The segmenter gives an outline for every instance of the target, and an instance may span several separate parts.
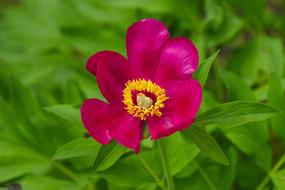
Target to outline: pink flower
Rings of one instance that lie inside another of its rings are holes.
[[[148,127],[151,139],[156,139],[170,135],[175,132],[186,128],[190,126],[194,120],[200,106],[202,95],[202,91],[198,82],[191,77],[198,65],[198,52],[195,46],[189,39],[180,37],[174,38],[170,38],[167,28],[159,21],[152,19],[143,19],[129,27],[126,37],[126,41],[128,60],[118,53],[111,51],[101,51],[91,56],[86,66],[88,71],[97,77],[98,84],[102,94],[108,103],[102,101],[97,99],[89,99],[84,101],[81,110],[81,116],[84,125],[93,138],[102,144],[107,144],[113,139],[122,145],[132,149],[138,152],[140,147],[140,142],[143,138],[142,132],[145,126]]]

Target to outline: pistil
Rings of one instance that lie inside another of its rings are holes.
[[[137,94],[136,101],[137,101],[137,105],[141,107],[142,108],[146,109],[150,108],[153,104],[153,100],[149,97],[142,93],[138,93],[140,94]]]

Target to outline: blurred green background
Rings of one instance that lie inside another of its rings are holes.
[[[134,155],[130,153],[124,156],[113,167],[98,173],[92,172],[92,163],[100,146],[90,139],[90,145],[83,144],[85,153],[79,143],[86,135],[79,118],[79,106],[84,99],[93,97],[102,98],[98,89],[95,78],[85,71],[85,62],[91,54],[104,49],[119,51],[125,56],[125,34],[129,25],[142,18],[153,17],[165,23],[169,29],[172,37],[183,36],[191,38],[199,49],[200,61],[204,60],[219,49],[221,50],[212,66],[204,91],[202,111],[220,103],[236,100],[242,100],[266,102],[284,111],[267,121],[250,123],[237,128],[222,130],[214,128],[209,129],[230,160],[230,166],[223,166],[208,159],[198,153],[196,146],[186,150],[184,144],[177,141],[177,134],[170,138],[169,152],[174,156],[172,160],[175,168],[175,181],[177,190],[228,190],[251,190],[256,188],[266,176],[270,176],[265,189],[285,190],[285,168],[280,165],[275,171],[273,167],[283,154],[285,146],[285,98],[284,94],[285,84],[284,70],[285,16],[285,0],[279,0],[160,0],[30,0],[0,0],[0,188],[32,190],[75,190],[79,189],[96,190],[119,190],[123,189],[150,190],[159,189],[149,178]],[[75,139],[80,139],[67,149],[77,149],[77,155],[54,156],[61,146]],[[146,151],[140,154],[151,163],[157,156]],[[152,147],[151,142],[145,142],[144,147]]]

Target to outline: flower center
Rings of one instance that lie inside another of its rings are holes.
[[[138,93],[136,97],[137,105],[142,108],[147,109],[151,107],[153,103],[153,100],[149,97],[142,93]]]
[[[163,113],[159,110],[164,107],[164,101],[170,98],[166,96],[166,94],[165,90],[150,80],[140,79],[136,79],[134,80],[130,80],[126,82],[125,87],[123,91],[123,103],[125,104],[125,108],[127,112],[134,116],[139,118],[142,120],[146,120],[147,117],[155,115],[160,117]]]

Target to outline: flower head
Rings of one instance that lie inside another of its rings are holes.
[[[140,147],[140,142],[143,137],[142,133],[145,126],[149,128],[150,135],[152,139],[156,139],[170,135],[175,132],[186,128],[190,126],[194,120],[200,106],[202,95],[202,91],[198,82],[192,78],[192,74],[196,69],[198,65],[198,52],[195,46],[189,39],[180,37],[174,38],[170,38],[167,28],[159,21],[152,19],[144,19],[135,23],[129,27],[126,38],[127,54],[127,59],[118,53],[111,51],[102,51],[95,54],[90,57],[86,66],[88,71],[96,76],[101,93],[107,101],[107,103],[97,99],[89,99],[84,101],[81,110],[82,122],[92,137],[102,144],[107,144],[113,139],[121,144],[138,152]]]

